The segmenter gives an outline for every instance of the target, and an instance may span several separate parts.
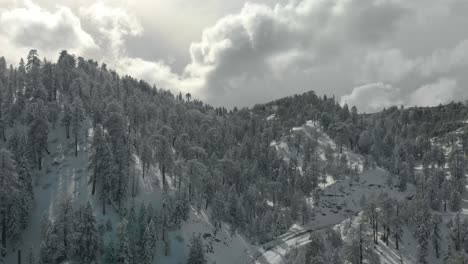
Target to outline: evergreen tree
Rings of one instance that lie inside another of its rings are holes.
[[[28,136],[28,140],[30,148],[30,154],[32,159],[37,166],[40,171],[42,168],[42,158],[44,151],[48,153],[47,147],[48,133],[49,133],[48,126],[47,115],[45,107],[43,102],[40,100],[32,104],[31,108],[31,112],[33,116],[32,120],[29,126]]]
[[[71,122],[70,120],[72,131],[72,133],[75,139],[75,156],[78,156],[78,138],[82,126],[82,122],[85,118],[84,114],[85,115],[82,101],[79,97],[75,97],[72,104],[71,117]]]
[[[188,260],[187,259],[187,264],[206,264],[207,262],[205,255],[205,252],[201,236],[198,235],[193,237],[191,243]]]
[[[441,247],[441,233],[440,226],[439,226],[442,221],[442,220],[441,216],[436,214],[436,215],[433,216],[432,221],[432,242],[435,253],[436,258],[438,258],[440,257]]]
[[[130,254],[130,249],[128,233],[128,222],[125,218],[123,219],[122,219],[118,227],[117,232],[117,236],[118,242],[116,250],[117,251],[116,256],[116,263],[121,264],[129,264],[131,259]]]
[[[324,244],[323,239],[320,234],[312,233],[309,239],[310,241],[308,245],[307,246],[306,253],[305,257],[306,263],[325,263],[323,259],[322,258],[325,254],[325,248]]]
[[[155,252],[157,243],[157,240],[155,226],[153,220],[150,220],[145,229],[145,231],[143,237],[143,244],[142,263],[145,264],[151,264],[155,256]]]
[[[94,172],[91,179],[92,188],[91,192],[93,196],[96,191],[98,184],[100,184],[100,198],[102,201],[102,211],[104,215],[106,212],[106,204],[108,201],[110,196],[111,188],[114,178],[114,163],[113,156],[106,140],[105,135],[103,129],[101,125],[97,124],[95,127],[90,149],[90,154],[88,168]]]
[[[63,108],[63,115],[61,121],[62,125],[65,127],[66,137],[68,140],[70,137],[70,130],[71,124],[73,117],[73,110],[71,105],[69,102],[65,102]]]
[[[9,151],[5,149],[0,149],[0,210],[1,232],[1,253],[4,257],[6,253],[6,248],[8,243],[14,243],[18,240],[22,225],[22,220],[18,210],[19,207],[23,207],[21,197],[23,195],[28,195],[25,193],[21,193],[20,184],[18,181],[18,176],[16,171],[16,167]]]
[[[98,258],[99,241],[99,235],[97,230],[96,221],[91,205],[89,201],[83,211],[83,214],[78,225],[77,235],[74,242],[75,254],[78,263],[89,264],[97,262]]]

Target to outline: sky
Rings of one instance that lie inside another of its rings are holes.
[[[40,56],[55,60],[61,50],[105,63],[122,74],[128,74],[174,92],[190,93],[194,97],[216,106],[250,106],[297,93],[313,90],[320,94],[334,95],[339,102],[357,106],[360,112],[374,112],[393,105],[415,106],[429,106],[468,99],[468,0],[304,0],[206,0],[202,1],[182,0],[0,0],[0,56],[5,56],[8,62],[16,65],[21,57],[26,57],[29,49],[37,49]]]

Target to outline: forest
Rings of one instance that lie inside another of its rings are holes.
[[[309,242],[291,263],[380,263],[372,248],[381,242],[399,249],[405,228],[412,229],[418,246],[415,258],[418,263],[431,263],[428,254],[433,251],[445,263],[462,263],[468,250],[468,219],[461,212],[464,201],[468,148],[468,105],[460,101],[434,107],[392,107],[373,114],[359,113],[357,108],[339,104],[333,95],[318,95],[312,91],[248,108],[213,107],[187,94],[177,94],[126,75],[120,75],[106,65],[61,51],[56,63],[40,57],[38,51],[32,50],[16,65],[7,65],[5,57],[0,57],[0,200],[1,256],[19,254],[27,264],[78,263],[155,263],[156,255],[171,254],[169,232],[180,229],[193,211],[206,212],[213,225],[215,235],[227,223],[231,234],[242,234],[254,245],[261,245],[271,241],[288,231],[293,224],[310,222],[316,212],[308,201],[311,196],[316,204],[324,196],[320,187],[329,175],[335,180],[342,180],[375,167],[385,168],[392,176],[386,183],[403,193],[412,185],[416,190],[411,199],[396,200],[385,195],[363,201],[362,217],[359,224],[351,227],[347,242],[333,229],[326,230],[326,239],[312,232]],[[47,172],[44,160],[51,156],[51,132],[57,128],[73,147],[72,156],[87,150],[89,157],[86,168],[90,200],[79,205],[70,198],[62,200],[54,217],[30,219],[35,203],[36,176]],[[133,199],[140,191],[135,187],[136,177],[151,177],[150,171],[155,168],[161,173],[161,200],[155,203],[138,203]],[[323,161],[320,154],[318,138],[294,129],[309,120],[336,142],[337,149],[326,148]],[[31,221],[42,221],[40,248],[18,251],[23,242],[22,235]],[[187,264],[208,263],[203,239],[200,235],[191,238]],[[278,155],[272,142],[285,140],[295,151],[288,160]],[[346,151],[357,153],[366,159],[362,167],[350,164]],[[119,215],[117,223],[99,221],[108,214]],[[441,241],[442,233],[447,227],[451,239]],[[89,143],[89,148],[83,149],[80,142]],[[343,249],[329,252],[329,248]]]

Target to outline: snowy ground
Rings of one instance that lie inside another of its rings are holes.
[[[367,171],[361,174],[359,182],[354,182],[347,180],[343,181],[339,181],[324,188],[324,192],[321,200],[316,208],[314,208],[315,215],[310,222],[303,226],[296,225],[287,233],[275,240],[263,245],[258,251],[259,252],[256,256],[256,263],[263,264],[278,264],[283,262],[286,255],[291,249],[307,244],[310,233],[332,227],[344,221],[357,215],[362,209],[360,202],[363,196],[367,198],[376,197],[384,193],[396,199],[404,199],[408,193],[414,192],[414,187],[410,185],[406,193],[402,193],[396,188],[391,188],[387,187],[386,183],[389,173],[381,168]]]
[[[43,218],[53,219],[56,215],[59,204],[67,197],[71,198],[75,204],[85,204],[89,199],[90,193],[87,188],[88,176],[87,168],[88,158],[87,152],[88,146],[86,135],[90,126],[89,122],[84,122],[85,128],[80,136],[79,145],[79,155],[75,158],[74,140],[71,138],[66,140],[64,128],[60,128],[54,129],[50,128],[49,141],[49,147],[50,155],[45,155],[43,169],[35,175],[33,175],[33,182],[35,201],[30,222],[27,228],[22,235],[22,244],[20,247],[24,255],[29,254],[31,246],[37,255],[41,241],[41,226]],[[9,251],[4,263],[16,263],[16,254],[12,254]]]
[[[332,177],[327,177],[327,182],[322,185],[323,190],[323,194],[317,207],[313,208],[315,215],[311,220],[303,226],[296,224],[286,233],[273,241],[262,245],[254,255],[255,263],[262,264],[278,264],[284,262],[286,254],[293,249],[308,243],[311,232],[315,232],[329,228],[344,222],[347,219],[352,218],[358,214],[362,209],[360,202],[363,197],[367,199],[385,194],[396,199],[404,199],[408,194],[414,192],[414,186],[409,186],[406,193],[402,193],[396,188],[388,186],[390,174],[385,170],[381,168],[377,168],[361,173],[356,181],[348,177],[342,180],[334,181]],[[317,136],[319,145],[318,150],[319,155],[325,160],[324,151],[326,146],[329,144],[336,153],[338,151],[335,143],[317,126],[309,120],[304,126],[293,128],[293,131],[303,131],[307,137]],[[292,156],[295,151],[290,148],[286,142],[283,140],[279,142],[272,142],[272,146],[276,148],[279,154],[287,160]],[[347,155],[350,166],[357,166],[361,171],[364,158],[360,155],[356,154],[347,149],[342,150]]]
[[[90,122],[86,121],[79,142],[79,148],[78,157],[74,156],[74,142],[72,138],[66,140],[64,128],[50,129],[49,140],[49,147],[50,155],[45,157],[43,171],[33,177],[35,202],[30,223],[22,235],[22,243],[20,247],[24,259],[32,247],[35,254],[38,254],[41,242],[41,225],[43,216],[53,220],[58,211],[59,205],[66,197],[70,198],[75,206],[83,205],[90,201],[93,206],[98,223],[103,225],[110,221],[114,229],[118,225],[119,217],[115,211],[108,208],[106,216],[102,214],[101,202],[91,195],[91,187],[88,183],[90,174],[87,169],[89,141],[92,131]],[[189,248],[189,242],[194,235],[201,234],[208,249],[207,256],[209,263],[216,263],[239,264],[248,262],[251,246],[244,238],[236,233],[231,236],[229,229],[226,225],[214,236],[214,228],[203,211],[198,213],[192,209],[189,221],[182,223],[181,229],[168,233],[171,239],[169,255],[164,257],[160,248],[154,263],[185,263]],[[140,202],[150,203],[156,208],[160,207],[162,192],[161,185],[162,179],[158,168],[151,167],[143,180],[141,176],[140,164],[137,156],[135,170],[130,174],[129,192],[135,189],[136,196],[128,198],[128,203],[134,202],[138,210]],[[17,263],[17,253],[9,251],[3,263]],[[171,177],[167,177],[169,189],[173,187]],[[105,238],[114,237],[113,233],[106,233]],[[133,176],[135,180],[133,186]]]

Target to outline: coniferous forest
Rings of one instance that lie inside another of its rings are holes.
[[[117,72],[102,64],[62,51],[56,62],[40,57],[39,51],[32,50],[17,64],[8,66],[4,57],[0,58],[0,187],[1,263],[53,264],[72,263],[142,264],[159,263],[270,263],[269,255],[284,243],[295,241],[280,261],[293,264],[348,263],[464,263],[468,258],[468,226],[466,186],[468,145],[468,103],[456,102],[434,107],[408,107],[394,106],[372,114],[361,113],[354,107],[340,104],[333,95],[319,95],[312,91],[245,108],[213,107],[187,94],[174,94],[165,89]],[[224,259],[218,249],[224,243],[228,250],[236,251],[234,241],[241,240],[245,248],[238,249],[245,259]],[[45,202],[44,197],[56,184],[62,192],[53,194],[52,202]],[[207,224],[208,228],[201,230],[193,219]]]

